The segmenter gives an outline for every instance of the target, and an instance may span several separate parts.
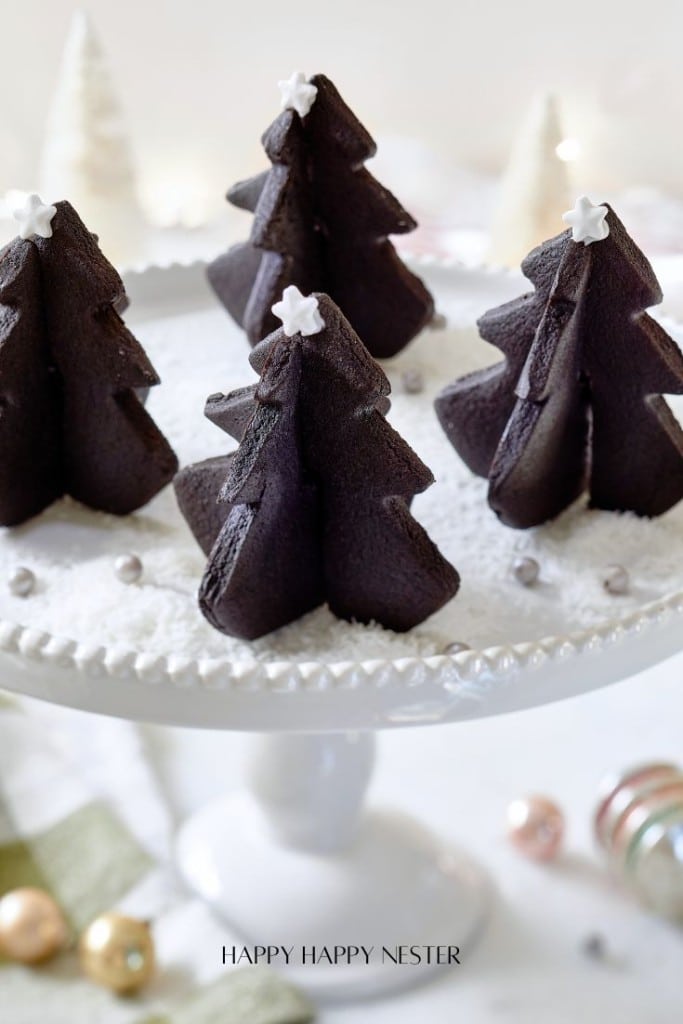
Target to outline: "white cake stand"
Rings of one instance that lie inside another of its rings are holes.
[[[181,827],[177,846],[178,866],[189,887],[206,899],[249,945],[293,947],[291,977],[326,998],[354,998],[412,986],[443,966],[434,960],[448,960],[448,947],[460,947],[462,957],[480,932],[492,903],[492,890],[481,867],[404,816],[363,810],[364,795],[373,769],[375,732],[388,727],[450,723],[522,709],[588,692],[627,677],[679,651],[683,645],[683,592],[678,592],[587,630],[455,655],[393,660],[259,663],[149,653],[73,641],[0,619],[0,679],[7,690],[87,711],[161,724],[257,732],[245,793],[204,806]],[[374,946],[368,965],[358,957],[349,964],[302,964],[301,951]],[[422,965],[395,965],[381,949],[396,957],[398,947],[421,947]],[[423,962],[429,946],[432,963]]]
[[[390,727],[453,722],[520,709],[584,693],[624,678],[680,650],[683,636],[683,596],[683,592],[592,631],[448,657],[351,663],[245,665],[149,655],[81,645],[1,621],[0,626],[0,668],[5,689],[88,711],[155,723],[265,733],[255,742],[245,793],[208,804],[182,825],[177,844],[178,867],[189,887],[205,898],[248,944],[293,946],[292,978],[325,998],[358,998],[413,985],[441,967],[435,963],[412,966],[381,962],[382,946],[395,953],[395,946],[459,947],[464,956],[482,928],[491,905],[491,888],[480,866],[402,815],[363,811],[364,794],[373,769],[375,731]],[[371,963],[302,965],[301,948],[345,946],[374,947]]]

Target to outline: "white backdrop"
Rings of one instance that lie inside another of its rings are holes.
[[[315,0],[263,0],[247,3],[224,0],[91,0],[85,3],[106,48],[125,109],[146,194],[175,187],[179,180],[218,201],[228,183],[262,165],[258,137],[278,110],[277,80],[296,69],[327,72],[376,136],[410,136],[427,146],[446,167],[459,162],[475,169],[496,170],[504,159],[516,125],[535,90],[554,87],[564,98],[568,133],[583,142],[582,180],[590,187],[656,184],[683,195],[683,72],[679,53],[683,38],[683,4],[678,0],[578,0],[554,8],[544,0],[345,0],[334,5]],[[74,0],[3,0],[0,72],[0,189],[34,186],[40,137]]]

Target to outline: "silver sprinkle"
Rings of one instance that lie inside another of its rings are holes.
[[[628,592],[630,583],[628,571],[621,565],[614,564],[607,566],[604,572],[602,581],[604,589],[611,595],[622,595]]]
[[[119,580],[127,584],[132,584],[139,581],[143,572],[143,566],[142,562],[138,556],[134,554],[128,554],[117,557],[115,564],[115,573]]]
[[[14,569],[10,574],[8,581],[9,591],[15,596],[22,597],[26,597],[31,594],[35,587],[36,581],[35,573],[28,568],[21,566]]]
[[[421,393],[424,389],[424,379],[422,374],[419,370],[413,369],[409,369],[402,373],[401,379],[404,392],[408,394],[416,394]]]
[[[515,580],[523,586],[528,587],[532,586],[538,581],[540,573],[540,566],[537,560],[529,556],[521,556],[514,561],[512,568],[512,573]]]
[[[455,655],[471,649],[469,645],[463,642],[456,641],[448,644],[443,650],[443,655]]]
[[[448,322],[446,316],[439,312],[435,312],[428,326],[430,330],[441,330],[447,327]]]
[[[581,943],[581,949],[584,955],[591,959],[598,960],[604,960],[607,952],[607,946],[605,938],[599,933],[592,933],[585,937]]]

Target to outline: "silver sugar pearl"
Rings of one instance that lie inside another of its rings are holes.
[[[611,595],[622,595],[628,592],[630,583],[629,574],[627,570],[621,565],[614,564],[606,567],[602,579],[604,589]]]
[[[429,329],[434,330],[441,330],[447,327],[448,322],[446,317],[444,314],[435,311],[428,325]]]
[[[134,554],[127,554],[117,557],[115,564],[115,572],[118,579],[125,584],[132,584],[139,581],[143,572],[143,566],[142,562],[138,556]]]
[[[469,645],[463,642],[456,641],[448,644],[443,650],[443,655],[455,655],[471,649]]]
[[[410,369],[403,372],[401,377],[402,385],[404,392],[408,394],[416,394],[421,393],[424,389],[424,379],[422,373],[416,369]]]
[[[532,586],[538,581],[540,573],[540,566],[537,560],[529,556],[522,556],[515,559],[512,568],[512,573],[515,580],[523,586],[528,587]]]
[[[12,595],[20,597],[26,597],[31,594],[35,587],[36,581],[36,577],[32,570],[26,567],[20,566],[11,571],[8,581],[8,586]]]

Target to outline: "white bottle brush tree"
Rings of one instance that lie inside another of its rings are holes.
[[[488,257],[490,262],[516,267],[531,249],[562,231],[562,214],[571,204],[571,190],[567,165],[558,155],[557,148],[563,140],[563,131],[556,98],[551,94],[542,94],[536,97],[516,138],[509,161],[501,181],[499,200],[493,223]]]
[[[53,201],[68,199],[97,234],[108,257],[116,263],[124,263],[137,255],[142,219],[137,199],[134,170],[120,107],[99,41],[85,12],[74,12],[63,54],[60,71],[50,110],[42,156],[41,191]]]

